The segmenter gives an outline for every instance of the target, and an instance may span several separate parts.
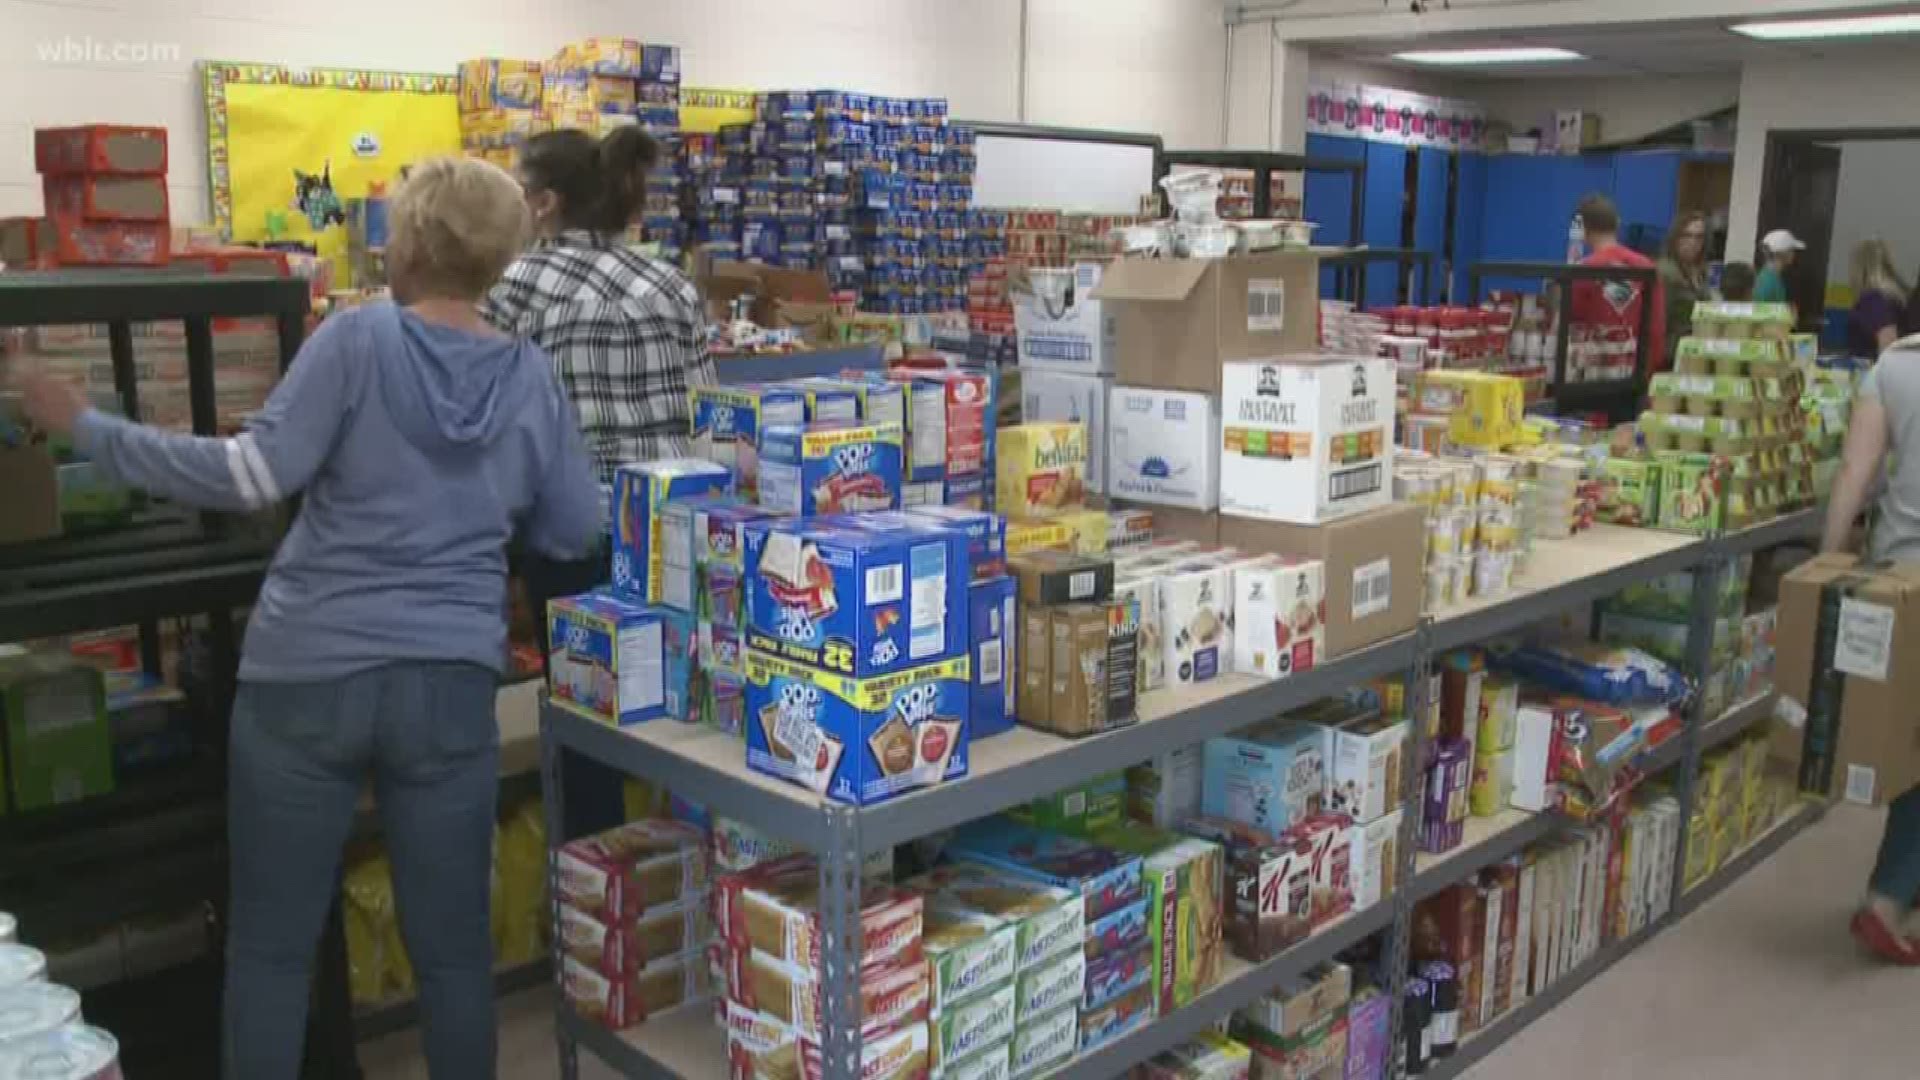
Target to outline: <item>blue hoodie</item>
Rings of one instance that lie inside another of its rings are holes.
[[[551,363],[536,345],[517,339],[475,335],[430,322],[386,303],[333,315],[317,330],[246,432],[229,440],[171,433],[89,410],[75,426],[75,447],[114,478],[182,502],[220,510],[255,510],[304,491],[300,512],[275,555],[248,626],[240,677],[257,682],[300,682],[330,679],[401,660],[468,661],[499,669],[505,661],[506,547],[517,531],[532,548],[556,558],[579,558],[594,548],[605,512],[593,469]]]

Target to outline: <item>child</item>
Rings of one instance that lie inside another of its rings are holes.
[[[1750,264],[1743,262],[1729,262],[1722,268],[1720,288],[1721,298],[1727,301],[1752,301],[1755,285],[1755,271]]]

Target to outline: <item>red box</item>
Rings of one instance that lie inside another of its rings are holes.
[[[292,274],[285,252],[246,247],[232,246],[214,249],[175,253],[172,261],[175,266],[218,274],[229,274],[241,276],[286,278]]]
[[[164,222],[91,221],[57,217],[53,223],[54,261],[61,265],[78,266],[160,266],[169,263],[171,233],[170,226]]]
[[[946,474],[948,478],[971,476],[985,471],[987,447],[987,413],[996,407],[989,378],[985,375],[948,368],[941,362],[922,362],[909,360],[888,369],[888,379],[914,384],[927,380],[937,383],[945,401],[946,453]]]
[[[159,176],[129,176],[65,174],[43,176],[43,193],[47,215],[56,219],[70,218],[91,221],[130,221],[167,223],[170,219],[168,192],[165,179]]]
[[[123,126],[98,124],[63,128],[44,128],[35,130],[35,168],[42,175],[82,173],[120,175],[164,175],[168,167],[167,130],[161,127]]]

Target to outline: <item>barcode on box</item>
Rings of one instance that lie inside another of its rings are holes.
[[[1391,605],[1392,595],[1391,560],[1383,558],[1356,568],[1352,578],[1352,619],[1357,620],[1387,611]]]
[[[998,683],[1002,677],[1002,656],[1004,644],[1002,638],[981,643],[979,661],[979,682],[983,685]]]
[[[1876,774],[1873,768],[1865,766],[1848,764],[1844,798],[1848,801],[1869,806],[1873,804],[1876,784]]]
[[[869,606],[897,602],[903,597],[903,566],[896,564],[866,570],[865,593],[866,602]]]
[[[1096,574],[1092,571],[1074,572],[1070,577],[1068,593],[1070,599],[1075,600],[1087,599],[1093,596],[1095,589]]]
[[[1381,490],[1383,469],[1378,462],[1361,467],[1332,473],[1329,477],[1328,501],[1336,503],[1346,499],[1368,496]]]
[[[1247,301],[1247,331],[1252,332],[1279,332],[1285,329],[1285,282],[1279,279],[1253,279],[1248,282]]]

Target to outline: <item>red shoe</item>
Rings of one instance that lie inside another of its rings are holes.
[[[1865,949],[1881,959],[1900,966],[1920,966],[1920,947],[1892,928],[1878,915],[1869,909],[1863,908],[1852,917],[1850,929],[1855,940]]]

